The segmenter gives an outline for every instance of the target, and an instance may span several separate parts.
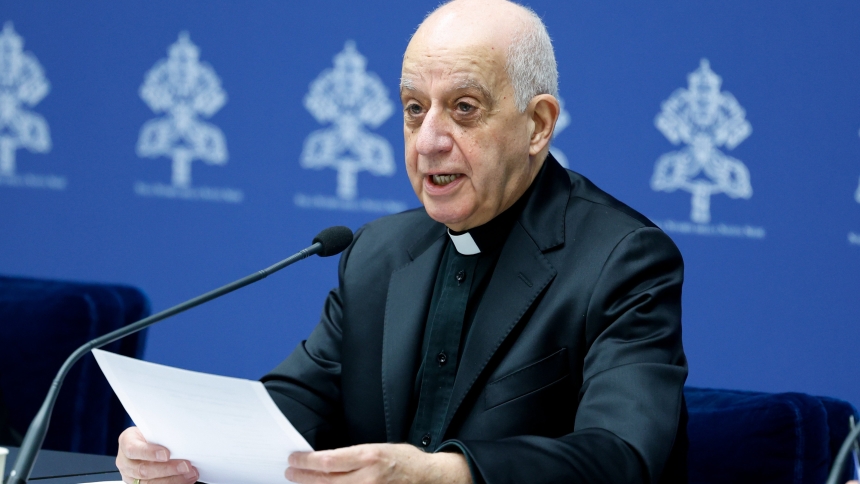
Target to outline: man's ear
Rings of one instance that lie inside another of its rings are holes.
[[[530,115],[533,128],[530,140],[529,152],[530,156],[536,156],[549,146],[554,131],[555,125],[560,113],[560,106],[558,101],[554,96],[547,94],[541,94],[532,98],[529,104],[527,111]]]

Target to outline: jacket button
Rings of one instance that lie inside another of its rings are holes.
[[[458,283],[462,283],[465,279],[466,278],[466,274],[464,270],[460,270],[455,276]]]
[[[448,359],[447,355],[443,352],[440,352],[437,356],[437,362],[438,362],[440,366],[444,366],[447,363]]]
[[[421,441],[421,445],[425,447],[429,446],[430,445],[432,440],[430,434],[426,434],[422,437]]]

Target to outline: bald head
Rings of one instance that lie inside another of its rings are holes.
[[[506,52],[513,35],[522,30],[529,11],[520,6],[504,0],[455,0],[442,5],[428,15],[413,35],[413,41],[417,40],[438,45],[458,45],[477,44],[492,45]]]
[[[438,54],[471,47],[484,54],[491,63],[501,65],[507,75],[506,81],[513,88],[517,109],[524,111],[530,99],[539,94],[549,94],[558,98],[558,73],[551,41],[542,20],[530,9],[506,0],[454,0],[442,5],[428,15],[416,31],[407,48],[404,58],[430,52]],[[402,81],[409,84],[409,78]]]

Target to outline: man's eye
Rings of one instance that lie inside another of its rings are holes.
[[[421,114],[422,109],[421,109],[420,105],[414,103],[412,104],[407,105],[406,109],[407,113],[411,114],[412,115],[417,115]]]
[[[457,107],[459,111],[464,113],[468,113],[474,110],[474,106],[465,102],[461,102],[457,104]]]

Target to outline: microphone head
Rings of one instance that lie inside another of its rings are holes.
[[[318,255],[322,257],[326,257],[338,254],[347,248],[351,243],[353,239],[353,232],[348,227],[342,226],[333,226],[322,230],[313,240],[313,244],[318,242],[322,244],[322,248]]]

